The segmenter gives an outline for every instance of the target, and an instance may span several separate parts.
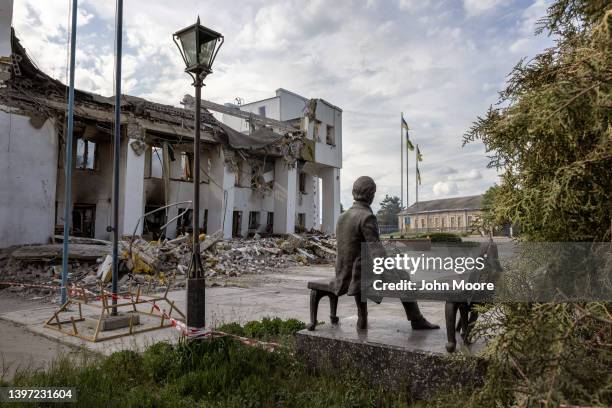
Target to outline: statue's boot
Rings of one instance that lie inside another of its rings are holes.
[[[413,330],[425,330],[440,329],[439,325],[434,324],[425,319],[421,313],[417,303],[415,302],[402,302],[406,315],[411,324]]]
[[[367,317],[368,313],[367,308],[367,302],[362,302],[360,294],[354,296],[355,301],[357,308],[358,313],[357,328],[359,330],[363,330],[367,329]]]

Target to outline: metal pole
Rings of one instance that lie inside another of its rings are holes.
[[[197,74],[195,84],[195,114],[194,127],[195,125],[193,164],[193,185],[194,189],[193,194],[193,214],[192,218],[193,224],[193,243],[194,265],[194,272],[193,276],[196,278],[202,278],[201,274],[199,234],[200,186],[200,143],[201,121],[201,94],[202,80]]]
[[[406,149],[406,207],[410,207],[409,196],[409,154],[408,147]],[[406,146],[408,146],[408,134],[408,130],[406,130]]]
[[[194,84],[195,90],[194,150],[193,157],[193,186],[192,241],[192,266],[189,272],[189,278],[187,284],[187,326],[192,327],[201,328],[205,326],[205,280],[203,275],[200,254],[199,229],[200,193],[200,138],[201,100],[202,74],[196,73]]]
[[[420,176],[418,166],[418,162],[419,162],[418,158],[418,154],[419,148],[418,150],[418,145],[417,143],[416,154],[416,158],[415,162],[416,166],[416,175],[415,177],[416,193],[415,197],[416,201],[416,208],[418,212],[418,191],[420,180]]]
[[[403,207],[403,196],[404,198],[403,187],[404,183],[403,182],[403,177],[404,171],[403,164],[404,150],[403,131],[402,122],[403,116],[403,112],[401,113],[400,126],[400,144],[401,166],[401,170],[400,174],[401,176],[401,180],[400,187],[401,185],[400,202],[400,206]]]
[[[121,73],[122,51],[122,28],[123,6],[123,0],[117,0],[116,4],[115,53],[115,95],[114,138],[113,177],[112,207],[113,212],[112,239],[112,302],[113,306],[117,304],[118,280],[118,267],[119,219],[119,214],[120,158],[121,130]],[[117,315],[117,308],[112,307],[112,315]]]
[[[65,304],[67,300],[69,235],[71,220],[71,203],[72,171],[73,135],[74,99],[75,56],[76,52],[77,7],[77,0],[73,0],[71,11],[71,29],[69,75],[68,116],[67,123],[65,169],[65,191],[64,214],[64,229],[63,244],[61,302]]]

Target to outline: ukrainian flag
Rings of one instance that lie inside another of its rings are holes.
[[[410,151],[414,151],[414,146],[410,140],[408,131],[406,131],[406,139],[407,149]]]
[[[407,123],[403,117],[403,113],[401,116],[401,127],[406,130],[408,131],[409,129],[409,127]]]

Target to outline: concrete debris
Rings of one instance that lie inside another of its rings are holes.
[[[107,255],[104,259],[104,261],[99,265],[96,276],[99,279],[103,282],[107,282],[111,281],[112,263],[112,257],[111,255]]]
[[[47,245],[38,245],[24,246],[17,249],[12,253],[12,257],[18,260],[27,261],[40,261],[58,259],[62,259],[63,246],[60,244],[49,244]],[[94,261],[100,257],[110,253],[110,246],[95,244],[79,244],[69,244],[69,259],[73,260]]]
[[[292,266],[335,262],[336,242],[334,238],[320,234],[299,235],[291,234],[281,237],[258,237],[251,239],[222,240],[221,230],[212,234],[199,236],[202,264],[210,285],[227,285],[226,279],[244,275],[270,272]],[[171,288],[184,288],[192,258],[192,241],[190,235],[185,235],[169,240],[149,241],[139,237],[120,241],[119,250],[120,257],[119,290],[126,290],[133,283],[144,284],[155,292],[171,284]],[[21,247],[6,253],[0,253],[7,261],[0,263],[0,281],[15,281],[48,285],[58,285],[61,281],[61,245],[48,245]],[[109,288],[112,274],[112,261],[110,247],[104,244],[70,244],[69,271],[69,282],[95,291],[102,285]],[[22,291],[27,295],[33,294],[40,295],[41,291],[29,288]],[[57,292],[47,289],[49,300],[57,298]]]

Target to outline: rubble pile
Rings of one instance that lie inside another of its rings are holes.
[[[207,237],[202,235],[200,239],[202,262],[207,277],[224,276],[233,277],[248,273],[262,273],[289,266],[332,262],[335,258],[335,240],[326,236],[303,236],[291,234],[284,238],[262,238],[257,236],[252,239],[236,239],[224,241],[220,240],[220,232]],[[191,238],[187,235],[175,239],[163,241],[148,241],[138,238],[130,242],[122,241],[121,257],[125,260],[127,269],[134,273],[156,273],[185,275],[188,271],[191,260]],[[103,270],[98,277],[103,278],[107,272]]]
[[[321,234],[303,235],[291,234],[281,237],[263,238],[257,235],[250,239],[221,240],[221,232],[200,236],[201,258],[205,276],[217,280],[251,274],[264,273],[292,266],[326,263],[335,261],[336,239]],[[122,240],[119,247],[120,273],[119,288],[125,291],[130,283],[150,283],[154,291],[163,290],[169,284],[177,288],[184,287],[192,257],[191,248],[192,244],[190,235],[184,235],[172,240],[148,241],[139,237]],[[61,244],[51,244],[45,246],[27,246],[0,253],[0,282],[12,282],[35,283],[41,286],[56,286],[61,284]],[[70,246],[78,249],[69,255],[69,282],[94,290],[98,289],[100,284],[109,286],[112,274],[111,244],[105,241],[87,242],[78,239],[78,244],[71,239]],[[48,297],[57,300],[58,294],[47,288],[27,288],[12,286],[3,290],[44,298]]]
[[[212,277],[222,275],[233,277],[248,273],[263,273],[290,266],[333,262],[335,258],[335,240],[328,237],[315,236],[307,237],[291,234],[285,238],[271,238],[239,239],[219,242],[203,255],[203,263],[207,277]]]

